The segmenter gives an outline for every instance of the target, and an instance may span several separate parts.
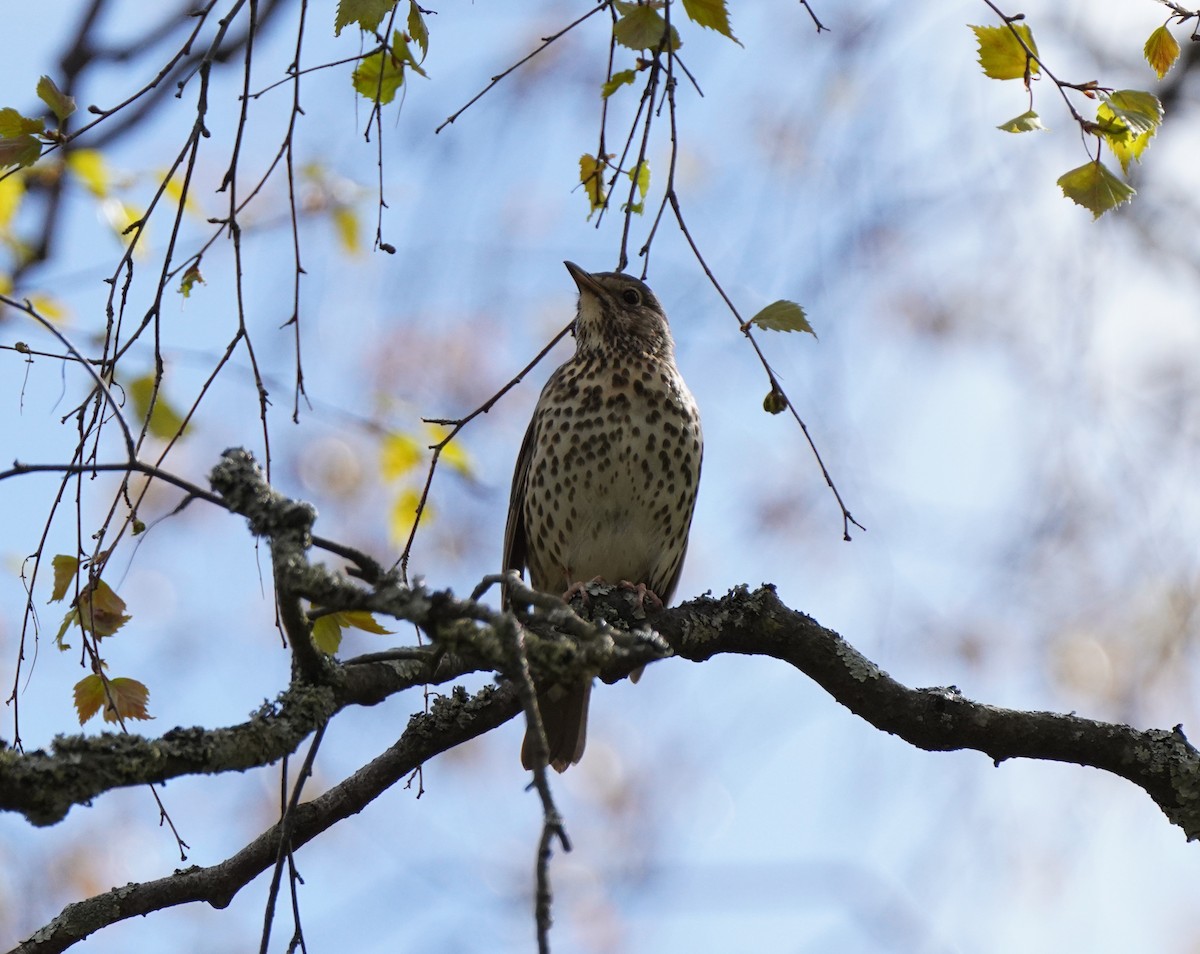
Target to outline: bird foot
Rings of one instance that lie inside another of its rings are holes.
[[[644,582],[635,584],[629,581],[623,580],[617,585],[623,589],[628,589],[636,592],[636,607],[644,613],[645,609],[645,603],[648,599],[655,609],[661,610],[665,607],[662,599],[653,591],[648,588]]]
[[[563,601],[569,603],[576,595],[581,597],[582,605],[586,608],[590,606],[590,595],[587,589],[588,585],[596,583],[607,583],[602,577],[597,576],[586,582],[580,581],[573,582],[562,595]]]

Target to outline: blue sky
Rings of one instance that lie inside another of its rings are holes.
[[[672,319],[681,365],[705,416],[706,469],[679,598],[765,581],[909,685],[957,685],[972,699],[1160,726],[1194,723],[1194,457],[1198,406],[1187,375],[1196,335],[1185,188],[1196,131],[1170,117],[1137,175],[1138,205],[1098,222],[1060,196],[1054,179],[1087,158],[1052,88],[1035,89],[1050,133],[1011,137],[994,128],[1028,106],[1020,87],[983,78],[965,22],[990,22],[986,5],[816,7],[832,33],[817,36],[802,8],[732,5],[739,45],[685,27],[683,55],[706,95],[680,89],[679,188],[691,234],[744,315],[779,297],[801,301],[820,336],[760,336],[864,532],[843,543],[840,514],[793,422],[761,412],[767,381],[678,232],[667,224],[655,241],[649,279]],[[719,658],[700,667],[678,661],[652,666],[640,684],[597,688],[586,760],[556,782],[576,851],[555,861],[557,950],[1191,951],[1195,852],[1138,789],[1091,769],[919,752],[855,719],[805,678],[768,659]],[[276,484],[318,504],[321,534],[394,556],[385,521],[393,490],[378,478],[378,437],[361,418],[398,430],[470,410],[516,372],[571,315],[574,291],[563,258],[601,270],[615,263],[621,221],[587,222],[576,162],[594,147],[606,40],[599,24],[508,79],[437,136],[434,127],[578,8],[542,2],[518,14],[496,5],[449,4],[432,17],[428,72],[384,118],[385,236],[398,253],[346,255],[324,215],[304,222],[303,343],[310,410],[291,425],[290,234],[275,224],[284,194],[277,182],[246,215],[247,312],[258,353],[271,375]],[[516,760],[521,728],[514,724],[427,765],[423,798],[398,788],[299,853],[309,949],[412,950],[531,949],[530,889],[540,811]],[[262,581],[268,563],[237,519],[193,505],[122,555],[118,587],[135,618],[110,645],[110,666],[151,685],[152,731],[239,721],[284,684],[288,668]],[[179,864],[148,793],[113,792],[47,831],[0,819],[0,931],[16,939],[88,891],[165,874]],[[566,345],[462,437],[477,478],[438,477],[434,519],[414,553],[413,571],[462,593],[497,566],[512,463],[536,393]],[[1149,2],[1095,17],[1081,2],[1025,10],[1058,75],[1154,89],[1137,51],[1162,14]],[[344,66],[307,75],[298,152],[354,193],[367,246],[373,231],[376,154]],[[163,794],[199,865],[216,863],[273,822],[279,778],[270,768],[231,779],[178,779]],[[189,402],[232,330],[231,254],[222,242],[205,258],[206,285],[164,309],[168,394]],[[86,384],[50,361],[26,367],[6,351],[0,435],[9,458],[63,460],[75,439],[59,422]],[[87,195],[73,194],[60,258],[31,279],[69,305],[68,331],[86,343],[97,328],[118,246]],[[266,884],[260,878],[226,912],[189,908],[115,926],[84,943],[82,950],[245,948],[257,936]],[[261,446],[247,374],[223,373],[171,467],[199,482],[227,445]],[[20,622],[19,560],[35,546],[53,483],[34,477],[0,485],[6,521],[0,683],[8,685]],[[313,791],[334,783],[391,743],[422,699],[415,693],[338,717],[324,744]],[[59,611],[51,606],[20,714],[27,748],[75,729],[69,689],[84,673],[45,638]],[[26,106],[70,24],[10,12],[11,51],[0,67],[0,105]],[[107,158],[130,175],[163,168],[195,115],[187,94]],[[206,214],[219,214],[236,79],[219,74],[196,194]],[[254,102],[244,168],[261,169],[274,153],[291,96],[285,86]],[[332,13],[312,10],[305,62],[329,62],[358,52],[357,36],[332,37]],[[293,40],[283,24],[256,51],[256,89],[282,76]],[[166,228],[158,223],[133,289],[131,313],[144,309]],[[85,92],[86,102],[114,103],[138,80],[123,68]],[[64,518],[53,530],[50,553],[74,547],[74,527]],[[105,490],[89,485],[84,524],[101,519]],[[6,317],[3,341],[49,342]],[[120,34],[141,7],[127,3],[106,28]],[[380,637],[350,636],[347,652],[380,648]],[[655,177],[666,169],[666,143],[649,151]],[[197,218],[184,231],[192,246],[211,228]]]

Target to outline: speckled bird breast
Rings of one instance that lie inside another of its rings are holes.
[[[552,592],[599,577],[610,583],[643,583],[665,602],[670,599],[686,549],[701,467],[703,441],[698,410],[691,394],[672,361],[622,357],[619,367],[600,354],[567,361],[548,381],[537,410],[525,512],[531,581],[536,588]]]

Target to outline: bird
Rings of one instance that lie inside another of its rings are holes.
[[[527,572],[533,589],[567,597],[588,582],[602,581],[636,590],[639,598],[659,607],[669,603],[677,587],[686,553],[701,471],[703,439],[698,405],[676,366],[674,342],[665,312],[648,285],[625,272],[589,272],[568,260],[565,264],[579,291],[574,323],[575,353],[552,373],[538,399],[516,460],[504,540],[503,569]],[[592,679],[589,675],[574,686],[538,687],[538,704],[549,748],[549,764],[560,773],[583,757]],[[521,758],[526,770],[535,767],[533,728],[527,727]]]

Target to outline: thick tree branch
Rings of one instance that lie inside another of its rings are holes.
[[[1200,756],[1180,729],[1145,731],[1052,712],[1023,712],[971,702],[955,688],[911,689],[894,680],[835,633],[782,603],[772,587],[737,588],[719,600],[704,596],[646,619],[631,593],[603,584],[589,584],[590,620],[561,601],[507,579],[514,606],[527,608],[518,618],[477,602],[496,577],[489,577],[471,599],[402,585],[386,573],[370,588],[308,560],[313,512],[271,489],[248,453],[228,451],[212,478],[227,507],[247,517],[252,531],[270,540],[277,588],[294,609],[289,629],[293,641],[310,643],[299,599],[330,609],[367,609],[416,623],[432,636],[436,646],[401,649],[344,662],[309,657],[276,705],[265,707],[246,724],[224,729],[176,729],[153,741],[129,735],[59,738],[53,755],[0,751],[0,809],[21,811],[35,823],[49,823],[109,788],[163,780],[183,774],[213,774],[267,764],[295,750],[304,737],[349,704],[370,705],[416,684],[442,682],[479,669],[498,672],[504,681],[470,698],[461,688],[413,719],[397,744],[328,793],[299,807],[287,820],[293,849],[364,806],[430,757],[506,722],[520,711],[520,693],[510,676],[515,625],[520,627],[521,664],[541,683],[597,672],[606,683],[622,679],[641,666],[672,654],[699,663],[721,653],[771,656],[795,666],[862,719],[927,751],[977,749],[998,762],[1017,757],[1067,762],[1102,769],[1138,784],[1191,840],[1200,836]],[[276,825],[224,863],[126,887],[69,906],[56,919],[16,949],[24,953],[60,951],[109,923],[197,899],[221,908],[249,881],[277,859],[282,826]],[[562,830],[551,807],[547,832]]]
[[[376,797],[439,752],[484,733],[510,719],[520,708],[514,689],[508,686],[497,689],[489,686],[472,697],[460,690],[434,701],[428,714],[414,714],[399,741],[344,781],[313,800],[297,806],[286,822],[293,851],[342,819],[359,812]],[[275,863],[284,826],[282,822],[270,828],[236,854],[215,866],[186,868],[159,880],[123,886],[66,907],[56,918],[10,952],[14,954],[53,954],[64,950],[98,930],[116,922],[188,902],[203,901],[217,908],[225,908],[241,888]]]
[[[1050,760],[1098,768],[1129,780],[1147,792],[1171,822],[1182,828],[1189,840],[1200,838],[1200,754],[1187,740],[1180,725],[1171,730],[1144,730],[1059,713],[1012,710],[967,700],[956,688],[910,689],[895,680],[842,639],[807,616],[783,605],[772,587],[764,586],[751,593],[742,587],[720,600],[701,597],[655,619],[655,625],[677,655],[699,662],[721,652],[771,656],[790,663],[817,682],[841,704],[876,727],[927,751],[978,750],[998,763],[1011,758]]]

